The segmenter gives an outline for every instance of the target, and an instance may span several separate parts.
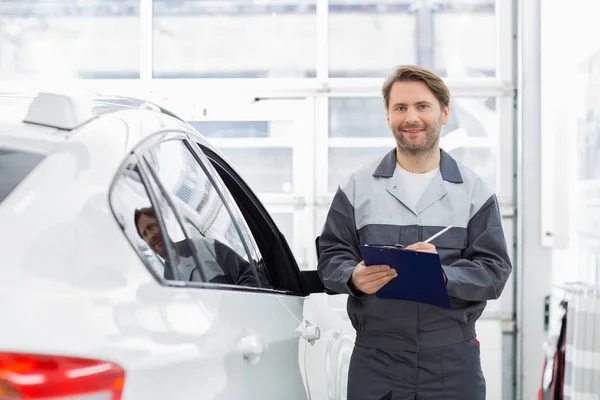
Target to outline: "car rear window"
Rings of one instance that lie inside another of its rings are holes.
[[[43,155],[35,153],[4,149],[0,149],[0,203],[4,201],[5,199],[12,191],[35,167],[44,157]]]

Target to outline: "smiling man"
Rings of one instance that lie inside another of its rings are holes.
[[[482,400],[486,398],[485,380],[481,369],[479,343],[476,338],[475,324],[489,300],[499,298],[512,269],[506,246],[496,196],[472,170],[458,163],[439,147],[441,128],[447,122],[450,110],[450,93],[443,80],[427,69],[416,66],[400,66],[384,83],[382,91],[388,125],[396,140],[396,147],[381,159],[359,168],[340,185],[332,202],[319,242],[318,273],[327,289],[349,294],[347,310],[357,335],[348,377],[348,400],[423,400],[456,399]],[[376,298],[375,293],[392,279],[403,279],[388,265],[365,266],[360,257],[359,244],[404,245],[412,250],[439,253],[452,309],[414,302]],[[449,225],[454,226],[428,244],[422,241]]]

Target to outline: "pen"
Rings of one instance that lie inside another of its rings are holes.
[[[424,243],[428,243],[439,236],[447,231],[454,226],[452,225],[450,225],[448,226],[432,236],[425,240]]]

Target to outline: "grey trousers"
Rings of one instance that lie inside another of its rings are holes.
[[[479,344],[475,339],[456,344],[432,349],[422,350],[417,353],[405,351],[393,351],[355,346],[349,366],[347,400],[486,400],[486,383],[481,369]]]

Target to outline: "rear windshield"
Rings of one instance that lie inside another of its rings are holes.
[[[44,156],[39,154],[14,150],[0,149],[0,203],[4,201],[5,199],[11,192],[43,158]]]

